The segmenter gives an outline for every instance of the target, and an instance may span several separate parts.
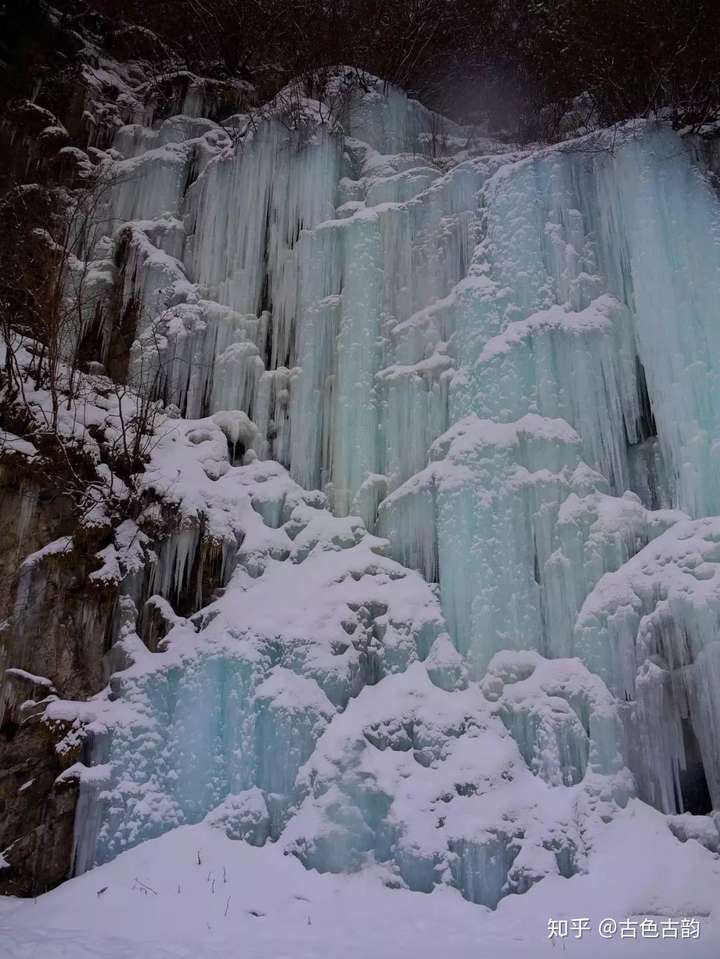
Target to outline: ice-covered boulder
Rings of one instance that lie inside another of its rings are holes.
[[[623,766],[619,720],[612,698],[600,680],[590,675],[578,661],[547,661],[534,653],[498,654],[491,665],[483,692],[476,684],[454,693],[432,685],[422,663],[364,690],[328,727],[300,774],[298,785],[304,802],[288,824],[281,839],[307,865],[323,871],[346,871],[374,861],[385,864],[388,882],[429,892],[437,882],[456,886],[467,899],[493,907],[509,892],[522,892],[547,875],[570,875],[583,869],[586,852],[582,836],[585,822],[610,818],[632,793],[632,781]]]

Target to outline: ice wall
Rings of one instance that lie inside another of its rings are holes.
[[[344,138],[333,125],[310,118],[297,130],[272,117],[261,119],[234,146],[227,132],[205,121],[173,118],[154,131],[125,128],[117,134],[117,148],[131,157],[116,164],[110,212],[116,223],[136,219],[122,297],[139,300],[140,324],[162,342],[165,396],[193,416],[224,408],[242,408],[258,421],[265,439],[264,454],[282,460],[302,485],[327,488],[339,514],[358,509],[372,526],[380,499],[425,465],[428,446],[443,430],[469,412],[506,422],[530,412],[566,419],[582,438],[584,461],[603,474],[616,494],[631,486],[699,516],[717,506],[713,438],[718,425],[714,310],[718,284],[717,201],[680,138],[661,126],[642,125],[515,160],[507,155],[469,158],[468,139],[447,123],[442,146],[456,158],[438,157],[432,116],[395,91],[387,99],[375,88],[346,107]]]
[[[132,126],[118,131],[115,148],[127,158],[114,163],[107,205],[109,220],[122,228],[122,303],[135,306],[141,335],[133,366],[139,379],[155,376],[152,355],[161,354],[163,396],[194,417],[217,409],[242,408],[260,425],[264,454],[281,460],[304,486],[327,488],[340,514],[359,508],[372,525],[377,495],[357,495],[363,485],[387,474],[393,486],[422,465],[428,444],[447,426],[447,383],[433,348],[450,333],[431,319],[424,330],[394,328],[450,291],[466,273],[474,245],[478,189],[500,161],[490,158],[449,165],[441,151],[462,150],[469,137],[393,89],[385,95],[374,80],[368,92],[355,92],[329,119],[315,102],[304,100],[299,117],[269,116],[237,118],[223,129],[198,119],[172,117],[154,131]],[[403,450],[411,423],[414,454],[409,464]],[[424,373],[411,368],[421,351],[430,360]],[[423,408],[421,430],[415,427],[415,408]]]
[[[281,841],[310,867],[341,870],[381,861],[392,882],[427,890],[444,881],[488,906],[549,874],[582,871],[587,823],[607,820],[634,789],[665,812],[707,812],[719,799],[714,532],[700,518],[719,511],[720,204],[683,139],[662,124],[641,123],[536,152],[516,152],[441,119],[370,77],[364,84],[322,102],[292,92],[262,114],[214,122],[185,116],[118,131],[106,205],[115,229],[112,242],[115,293],[122,315],[137,317],[129,377],[179,409],[183,443],[154,453],[162,493],[230,526],[224,541],[240,544],[227,589],[205,611],[172,629],[164,653],[150,657],[131,628],[124,640],[131,665],[114,679],[113,694],[129,711],[120,721],[109,706],[95,724],[94,773],[88,776],[78,845],[81,868],[174,825],[209,816],[229,834],[252,842]],[[197,475],[188,465],[220,427],[236,438]]]

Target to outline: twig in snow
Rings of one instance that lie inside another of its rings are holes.
[[[134,881],[143,891],[152,893],[154,895],[158,895],[157,891],[148,885],[141,881],[135,876]]]

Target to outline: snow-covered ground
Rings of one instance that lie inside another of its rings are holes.
[[[230,839],[206,824],[182,827],[133,849],[36,900],[0,900],[0,948],[3,959],[167,959],[320,959],[437,959],[438,954],[459,959],[525,959],[565,954],[590,959],[609,957],[676,957],[684,959],[715,959],[720,953],[720,863],[692,839],[681,846],[668,830],[663,817],[639,803],[634,803],[603,831],[602,846],[594,855],[591,875],[571,879],[547,878],[523,896],[507,896],[495,912],[465,901],[457,891],[443,886],[429,895],[385,888],[379,869],[341,876],[311,872],[275,847],[256,848]],[[590,928],[579,940],[571,930],[566,938],[548,938],[548,919],[590,919]],[[672,925],[679,938],[661,938],[664,918],[697,917],[700,937],[683,939],[680,921]],[[618,931],[608,940],[600,935],[598,925],[605,917],[618,919]],[[621,920],[633,918],[637,938],[620,938]],[[642,918],[649,918],[648,933],[656,922],[659,938],[641,936]]]

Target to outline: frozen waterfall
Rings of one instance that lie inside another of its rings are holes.
[[[709,516],[720,512],[720,202],[694,157],[694,145],[662,124],[645,123],[532,152],[513,151],[443,119],[370,77],[330,109],[304,98],[292,124],[279,107],[256,121],[236,116],[222,125],[190,115],[118,129],[105,206],[113,231],[99,244],[93,275],[123,316],[137,319],[129,376],[159,375],[161,398],[182,414],[167,420],[147,475],[148,483],[191,521],[201,519],[222,545],[226,584],[209,604],[173,621],[158,653],[143,645],[138,590],[128,592],[110,688],[87,712],[91,739],[77,822],[77,864],[81,871],[176,825],[208,818],[234,838],[281,843],[311,868],[342,871],[382,862],[394,882],[424,891],[446,882],[489,907],[551,874],[570,875],[585,868],[584,822],[605,821],[635,793],[664,812],[707,812],[720,802],[720,533]],[[199,549],[190,535],[158,556],[152,591],[170,599],[182,567],[177,551]]]

